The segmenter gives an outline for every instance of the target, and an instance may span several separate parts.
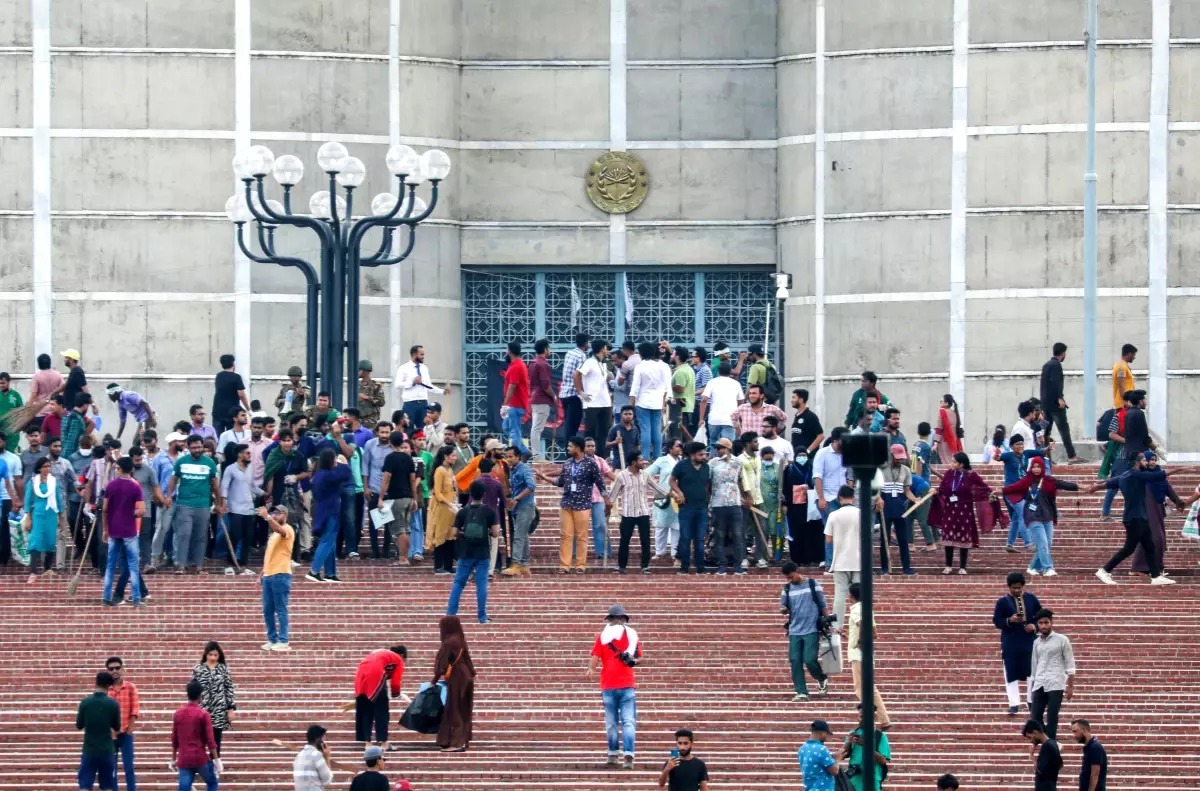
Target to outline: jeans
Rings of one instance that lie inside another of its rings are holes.
[[[1024,519],[1024,501],[1014,504],[1006,502],[1011,519],[1008,533],[1007,542],[1007,546],[1014,547],[1018,536],[1026,546],[1030,545],[1032,542],[1029,529],[1026,525]]]
[[[641,566],[644,570],[649,568],[651,556],[650,539],[650,519],[648,515],[639,517],[622,517],[620,524],[620,540],[618,556],[618,566],[622,571],[627,567],[630,545],[634,529],[638,531],[641,548]]]
[[[1031,562],[1029,568],[1035,571],[1042,572],[1053,569],[1053,563],[1050,552],[1053,539],[1054,525],[1052,521],[1030,523],[1029,530],[1032,534],[1033,540],[1036,550],[1034,557]]]
[[[511,553],[512,563],[526,567],[530,561],[529,528],[532,524],[536,509],[531,505],[525,505],[512,512],[514,526],[513,531],[513,543]]]
[[[737,438],[735,431],[732,425],[710,425],[708,432],[708,442],[710,454],[715,455],[715,443],[722,438],[728,438],[731,442]]]
[[[1103,567],[1106,571],[1110,572],[1133,553],[1139,545],[1144,549],[1151,577],[1156,577],[1161,574],[1162,569],[1157,560],[1153,540],[1147,520],[1143,518],[1134,518],[1124,521],[1126,537],[1122,547]]]
[[[154,525],[154,532],[151,544],[150,560],[153,563],[162,559],[165,546],[167,553],[174,558],[174,542],[166,542],[167,536],[172,533],[172,519],[178,507],[173,503],[169,509],[157,509],[158,513],[157,524]]]
[[[613,414],[611,408],[607,407],[586,407],[585,412],[585,422],[586,436],[591,437],[596,443],[597,450],[608,454],[605,445],[608,434],[613,424]]]
[[[552,404],[533,404],[532,409],[533,414],[530,438],[530,449],[535,457],[545,458],[545,451],[544,432],[553,408]]]
[[[826,680],[826,676],[819,665],[819,633],[814,632],[803,635],[789,635],[789,659],[791,674],[795,692],[799,694],[807,695],[808,691],[805,676],[805,667],[817,682]]]
[[[1119,454],[1113,461],[1110,476],[1112,478],[1117,478],[1129,469],[1128,462]],[[1110,513],[1112,504],[1119,489],[1115,488],[1108,488],[1106,492],[1102,508],[1102,515],[1107,517]]]
[[[344,556],[351,551],[357,551],[358,537],[358,521],[355,508],[357,500],[357,496],[352,483],[342,489],[340,495],[340,516],[339,533],[335,548],[338,555]]]
[[[581,399],[577,395],[564,397],[560,399],[562,406],[564,415],[563,428],[567,439],[579,434],[583,415],[583,407]]]
[[[79,789],[91,789],[98,784],[101,789],[112,789],[116,772],[116,752],[103,756],[94,756],[82,755],[77,777]]]
[[[117,580],[115,589],[113,595],[115,600],[122,600],[125,595],[125,590],[131,579],[128,563],[126,558],[126,562],[122,563],[121,570]],[[140,590],[140,598],[144,601],[148,597],[149,593],[146,583],[144,574],[139,574],[138,581],[138,586]]]
[[[591,509],[591,528],[595,554],[598,559],[607,558],[610,554],[607,531],[608,525],[603,502],[597,503],[593,502]]]
[[[726,558],[730,557],[729,566],[738,570],[745,555],[745,541],[744,526],[742,522],[742,510],[740,506],[712,507],[712,518],[714,538],[713,546],[719,573],[727,569]],[[730,542],[734,544],[727,554],[726,544]]]
[[[910,552],[911,532],[911,521],[902,517],[885,519],[885,532],[880,544],[881,554],[881,567],[884,572],[889,572],[889,561],[887,545],[888,538],[894,530],[898,547],[903,570],[906,572],[911,570],[911,556]],[[827,548],[833,545],[826,543]]]
[[[635,416],[640,430],[642,457],[650,461],[658,459],[661,454],[662,446],[662,409],[647,409],[635,405]]]
[[[636,688],[627,688],[602,690],[604,708],[608,756],[617,756],[619,749],[623,749],[624,755],[631,757],[635,755],[635,744],[637,719]],[[620,729],[620,740],[618,736],[618,725]]]
[[[827,505],[825,509],[821,511],[822,522],[826,524],[830,514],[837,510],[840,505],[835,496],[831,499],[826,500]],[[824,552],[824,560],[822,565],[827,569],[831,566],[833,557],[833,548],[832,543],[826,542]]]
[[[314,576],[323,571],[328,576],[336,576],[336,549],[339,521],[339,516],[335,514],[328,516],[316,550],[313,554],[311,572]]]
[[[289,632],[288,606],[293,575],[285,573],[261,577],[262,601],[262,608],[268,642],[273,643],[287,643]]]
[[[426,400],[413,400],[403,402],[402,409],[409,419],[410,425],[410,432],[423,430],[425,418],[429,402]]]
[[[1030,718],[1043,723],[1046,734],[1052,739],[1056,739],[1059,713],[1064,695],[1064,690],[1051,691],[1047,692],[1043,687],[1032,691],[1030,706]]]
[[[179,768],[179,791],[191,791],[195,776],[198,775],[203,779],[206,785],[206,791],[217,791],[219,785],[213,762],[210,761],[203,766],[197,769],[191,769]]]
[[[679,550],[680,571],[687,573],[694,552],[696,570],[703,575],[705,570],[704,543],[708,528],[708,511],[703,508],[692,508],[682,507],[679,512],[680,537]]]
[[[412,560],[418,557],[423,557],[424,537],[425,532],[424,527],[424,516],[419,507],[410,517],[410,545],[408,553],[408,559]]]
[[[474,574],[476,588],[477,612],[479,623],[483,624],[488,622],[486,606],[487,602],[488,584],[489,558],[464,558],[458,560],[456,573],[449,599],[446,614],[450,616],[457,615],[461,596],[469,578]]]
[[[1061,409],[1054,405],[1044,404],[1044,411],[1046,419],[1050,424],[1045,431],[1045,439],[1047,443],[1051,440],[1052,431],[1056,425],[1062,437],[1063,446],[1066,451],[1068,458],[1072,459],[1076,457],[1075,449],[1072,441],[1069,424],[1067,418],[1067,409]]]
[[[115,572],[119,558],[124,558],[133,583],[132,590],[132,598],[135,603],[141,600],[142,591],[140,581],[138,538],[135,536],[127,538],[108,538],[108,555],[104,583],[103,597],[105,601],[111,601],[114,578]]]
[[[210,508],[191,507],[178,504],[173,507],[174,512],[173,525],[175,532],[175,556],[177,566],[181,568],[189,566],[199,567],[203,564],[208,539]]]
[[[509,406],[507,414],[503,421],[503,430],[508,435],[511,445],[517,449],[521,457],[528,455],[528,449],[523,440],[521,432],[521,426],[526,413],[526,409]]]
[[[130,733],[125,733],[118,736],[115,743],[120,758],[120,762],[124,770],[127,791],[136,791],[136,782],[134,748],[134,736]],[[116,761],[114,761],[114,775],[113,789],[119,789],[119,776],[116,770]]]

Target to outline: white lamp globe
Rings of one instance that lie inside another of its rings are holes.
[[[419,164],[421,159],[412,148],[406,145],[395,145],[388,150],[386,161],[387,167],[392,174],[397,176],[410,174]]]
[[[361,185],[365,179],[366,171],[364,163],[356,157],[347,157],[344,162],[336,178],[338,184],[344,187],[351,188],[355,188]]]
[[[243,195],[234,195],[229,198],[225,205],[225,212],[231,221],[237,223],[249,222],[251,216]]]
[[[424,214],[427,209],[427,205],[425,201],[418,197],[414,197],[411,214],[407,215],[409,219],[419,217]]]
[[[273,153],[268,147],[261,145],[254,145],[249,150],[251,157],[250,161],[252,166],[251,175],[256,176],[264,176],[270,173],[273,167],[275,161],[275,157]]]
[[[317,161],[323,172],[333,173],[341,170],[348,155],[346,147],[340,143],[333,141],[323,144],[319,149],[317,155]]]
[[[379,193],[374,197],[371,203],[371,213],[375,216],[381,216],[386,215],[391,212],[397,201],[396,196],[390,193]]]
[[[426,181],[426,176],[420,164],[418,160],[418,165],[405,177],[405,184],[411,186],[419,186]]]
[[[328,219],[330,216],[330,196],[328,191],[321,190],[315,193],[311,196],[309,203],[309,211],[312,216],[319,219]]]
[[[441,150],[432,149],[425,152],[421,157],[421,170],[429,180],[437,182],[445,179],[451,171],[451,161],[449,156]]]
[[[279,185],[293,186],[299,183],[304,173],[304,164],[298,157],[289,154],[282,156],[275,160],[274,167],[274,176]]]
[[[244,154],[236,154],[232,160],[232,168],[236,179],[241,181],[252,177],[248,168],[249,164]]]
[[[281,216],[285,214],[285,210],[283,206],[279,201],[272,199],[268,199],[266,202],[267,207],[276,215],[280,215]]]

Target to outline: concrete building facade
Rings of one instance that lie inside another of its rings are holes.
[[[905,427],[932,416],[942,392],[959,397],[972,451],[995,423],[1013,423],[1017,401],[1037,391],[1037,372],[1057,339],[1069,344],[1067,393],[1077,434],[1090,435],[1094,417],[1082,415],[1082,229],[1085,74],[1082,2],[988,0],[214,0],[201,4],[159,0],[0,0],[0,317],[9,371],[28,375],[37,352],[79,347],[92,380],[122,380],[173,417],[208,392],[219,354],[234,351],[256,397],[269,399],[288,365],[304,360],[303,281],[295,271],[251,264],[236,253],[222,206],[235,187],[229,164],[236,151],[257,143],[302,157],[310,172],[296,193],[301,207],[316,188],[315,150],[326,140],[339,139],[369,166],[364,198],[389,188],[383,156],[391,143],[446,149],[455,162],[434,221],[420,231],[415,254],[401,266],[364,274],[362,352],[384,376],[422,342],[436,379],[468,385],[449,400],[452,412],[480,420],[484,369],[503,339],[550,336],[560,348],[580,321],[616,337],[746,345],[766,332],[779,341],[785,378],[812,391],[828,425],[838,420],[863,368],[880,372],[883,390],[905,410]],[[1141,349],[1134,372],[1152,395],[1152,424],[1176,451],[1200,451],[1200,431],[1185,419],[1200,382],[1193,337],[1200,287],[1188,253],[1200,238],[1200,90],[1200,7],[1179,0],[1101,0],[1099,66],[1099,236],[1098,407],[1109,402],[1108,370],[1127,341]],[[650,193],[629,216],[602,214],[585,195],[590,162],[608,150],[629,150],[649,168]],[[316,241],[289,229],[280,247],[311,257]],[[772,301],[774,270],[792,275],[790,298]]]

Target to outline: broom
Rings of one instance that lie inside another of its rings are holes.
[[[87,554],[88,549],[95,532],[97,519],[93,519],[85,545],[78,566],[77,570],[68,587],[67,593],[68,597],[75,597],[79,585],[82,572],[83,559]],[[106,518],[102,511],[100,519]],[[80,508],[81,512],[83,507],[81,504]]]
[[[38,400],[9,412],[0,419],[0,433],[9,434],[18,433],[34,420],[48,402],[47,400]]]
[[[228,525],[219,525],[222,529],[230,555],[230,559],[236,573],[240,574],[243,570],[238,563],[235,550],[229,535]],[[242,540],[246,540],[245,536]]]

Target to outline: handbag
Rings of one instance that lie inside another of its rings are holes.
[[[844,769],[839,771],[835,778],[835,791],[855,791],[849,776]]]
[[[832,632],[819,636],[819,663],[823,672],[828,676],[839,674],[843,672],[843,664],[840,646],[840,636]]]

